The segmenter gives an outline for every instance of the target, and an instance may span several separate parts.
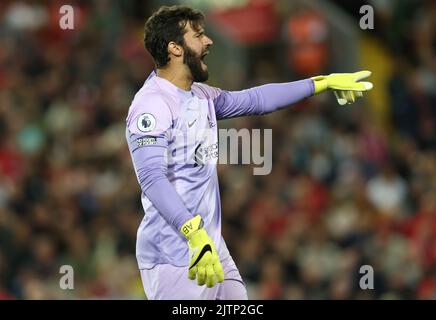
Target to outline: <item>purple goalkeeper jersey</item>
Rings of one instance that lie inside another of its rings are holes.
[[[204,227],[214,243],[221,259],[225,258],[229,253],[221,234],[221,215],[220,196],[216,166],[218,159],[218,139],[217,120],[240,116],[265,114],[287,106],[312,95],[314,91],[313,82],[309,79],[279,84],[271,84],[236,92],[231,92],[194,82],[190,91],[181,90],[170,82],[152,72],[142,87],[135,96],[129,110],[126,122],[126,136],[136,175],[142,191],[141,200],[145,215],[137,231],[136,255],[140,269],[151,269],[157,264],[171,264],[175,266],[187,266],[189,262],[189,251],[186,240],[180,232],[181,225],[197,214],[201,215],[204,222]]]

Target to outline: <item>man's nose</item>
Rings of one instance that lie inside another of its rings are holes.
[[[213,43],[212,39],[207,36],[205,36],[204,39],[204,44],[208,47],[212,45]]]

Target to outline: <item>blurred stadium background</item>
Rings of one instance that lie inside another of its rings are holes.
[[[252,166],[220,165],[224,236],[248,288],[251,299],[436,299],[436,2],[417,0],[344,1],[195,0],[185,1],[14,1],[2,0],[0,7],[0,299],[140,299],[144,297],[134,254],[137,227],[143,216],[139,191],[124,136],[125,117],[132,97],[154,66],[143,47],[143,27],[146,17],[160,5],[182,3],[202,9],[207,13],[207,30],[215,42],[208,60],[211,73],[209,84],[228,89],[237,90],[269,82],[290,81],[325,73],[371,70],[375,89],[358,103],[344,108],[337,105],[331,94],[317,96],[285,110],[262,117],[241,118],[222,122],[221,127],[273,129],[273,172],[266,176],[252,176]],[[75,8],[75,30],[64,31],[59,28],[59,9],[65,3]],[[359,7],[371,4],[375,12],[375,30],[359,30]],[[366,264],[375,268],[375,290],[359,289],[359,267]],[[74,267],[75,290],[61,290],[59,268],[66,263]]]

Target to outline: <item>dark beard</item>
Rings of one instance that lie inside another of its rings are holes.
[[[203,70],[201,64],[201,57],[196,54],[193,50],[186,46],[184,46],[184,62],[188,67],[190,71],[193,78],[193,82],[204,82],[208,80],[209,74],[207,70]]]

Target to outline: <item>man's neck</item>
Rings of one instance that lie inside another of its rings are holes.
[[[182,69],[177,70],[173,70],[169,68],[159,68],[161,69],[157,69],[157,76],[158,76],[165,79],[173,84],[177,87],[181,89],[186,91],[190,91],[191,90],[191,86],[193,82],[191,78],[192,77],[187,76],[186,71]]]

